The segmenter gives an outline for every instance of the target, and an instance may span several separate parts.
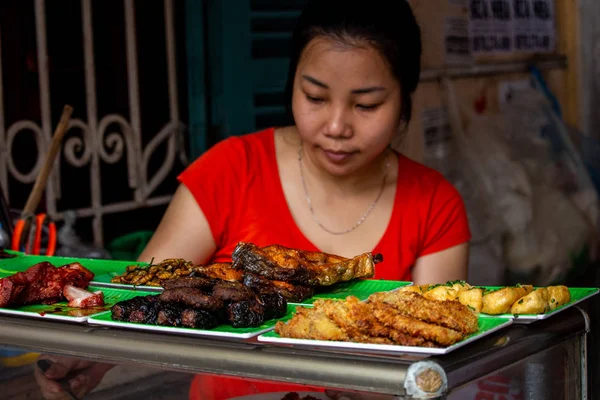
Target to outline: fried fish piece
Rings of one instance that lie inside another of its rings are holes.
[[[241,282],[243,277],[243,271],[241,271],[232,267],[232,263],[211,263],[213,264],[193,266],[192,271],[192,275],[195,276],[208,278],[219,279],[227,281],[237,282]]]
[[[272,245],[261,247],[251,243],[240,242],[232,253],[233,267],[242,270],[260,275],[271,280],[282,281],[311,286],[329,286],[336,283],[358,278],[368,278],[374,276],[374,265],[382,260],[382,256],[378,254],[365,253],[350,259],[343,257],[326,253],[305,251],[289,248],[279,245]]]
[[[438,325],[468,334],[478,331],[478,316],[466,306],[457,301],[445,301],[432,300],[413,292],[394,291],[373,293],[366,301],[371,304],[382,302],[387,304],[395,308],[395,312],[404,316],[416,318],[422,321]]]

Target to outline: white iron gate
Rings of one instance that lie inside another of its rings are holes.
[[[169,121],[156,133],[144,132],[144,137],[152,137],[144,147],[142,143],[142,131],[139,83],[135,7],[134,0],[123,0],[125,23],[126,60],[129,113],[127,117],[114,113],[98,116],[94,44],[94,36],[92,0],[81,0],[81,11],[83,46],[83,68],[85,75],[85,104],[87,120],[72,119],[69,128],[81,130],[81,137],[71,135],[63,144],[62,157],[73,168],[90,168],[89,187],[83,186],[82,190],[89,190],[91,201],[89,206],[75,209],[78,217],[91,217],[95,245],[103,245],[103,215],[122,212],[144,207],[162,205],[169,202],[171,195],[155,195],[156,189],[165,179],[172,169],[177,157],[184,165],[187,161],[183,145],[183,132],[185,127],[181,119],[179,102],[174,20],[174,0],[164,0],[164,13],[166,53],[157,53],[157,59],[166,60],[167,68]],[[45,0],[34,0],[35,30],[39,78],[41,121],[19,120],[6,127],[4,99],[9,95],[4,92],[3,79],[11,78],[2,74],[2,42],[10,39],[0,37],[0,183],[10,204],[9,175],[19,182],[26,184],[33,183],[40,169],[54,129],[58,121],[51,121],[51,107],[62,110],[63,104],[51,104],[49,73]],[[113,164],[122,160],[126,156],[128,184],[133,193],[132,200],[106,204],[102,204],[102,191],[109,189],[101,186],[101,163]],[[17,168],[14,161],[13,144],[17,136],[26,131],[33,132],[38,152],[37,161],[31,170],[24,172]],[[48,213],[56,219],[62,219],[62,210],[57,210],[57,201],[61,196],[61,179],[60,162],[57,160],[46,190],[46,201]],[[148,168],[151,157],[162,144],[166,149],[166,155],[159,168],[152,176],[148,176]],[[112,126],[119,126],[119,131],[108,131]]]

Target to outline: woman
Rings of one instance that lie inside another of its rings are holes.
[[[144,261],[178,257],[200,263],[228,261],[237,242],[244,241],[260,245],[277,244],[312,251],[320,251],[351,257],[367,251],[383,253],[384,261],[377,265],[375,279],[413,280],[417,284],[466,279],[470,233],[463,203],[458,193],[440,174],[397,153],[390,148],[391,141],[405,131],[411,116],[411,97],[419,81],[421,46],[419,28],[406,1],[371,0],[367,7],[362,1],[336,0],[316,0],[305,8],[294,33],[286,99],[295,121],[295,126],[267,129],[260,132],[227,139],[217,144],[186,169],[179,177],[181,183],[152,239],[139,258]],[[282,386],[199,376],[193,384],[192,398],[218,399],[265,391],[294,390],[294,386]],[[83,373],[74,381],[80,393],[87,391],[104,371],[101,367],[80,363]],[[50,372],[44,376],[36,371],[47,398],[53,398],[50,390],[59,387],[46,378],[58,379],[63,372]],[[86,368],[95,369],[91,378]]]

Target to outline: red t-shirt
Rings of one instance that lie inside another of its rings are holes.
[[[208,221],[218,249],[212,258],[213,262],[230,261],[233,250],[239,241],[250,242],[260,246],[276,244],[308,251],[321,251],[304,236],[295,223],[286,202],[280,180],[275,151],[274,127],[256,133],[225,139],[214,146],[195,161],[179,176],[179,180],[191,191]],[[440,173],[400,155],[394,208],[386,231],[381,240],[372,251],[383,255],[383,262],[377,264],[374,279],[400,280],[411,281],[411,269],[418,257],[441,251],[470,240],[470,233],[464,204],[458,192]],[[200,400],[223,400],[233,397],[267,392],[320,390],[298,385],[251,381],[241,379],[200,375],[193,381],[189,399]]]
[[[295,223],[284,196],[275,156],[274,128],[270,128],[253,134],[225,139],[214,146],[190,165],[178,178],[190,190],[208,220],[217,247],[212,262],[230,261],[233,250],[239,241],[250,242],[260,246],[276,244],[308,251],[321,251],[304,236]],[[468,241],[470,233],[464,204],[457,190],[438,172],[400,155],[394,208],[386,231],[381,240],[372,251],[383,255],[383,261],[377,265],[375,279],[411,281],[411,268],[418,257],[437,252]]]

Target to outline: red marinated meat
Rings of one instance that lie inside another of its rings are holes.
[[[70,307],[82,308],[99,307],[104,305],[104,300],[103,293],[100,291],[91,292],[87,290],[70,285],[65,285],[63,292],[64,297],[69,301],[67,305]]]
[[[63,290],[66,285],[72,285],[77,287],[86,288],[95,275],[77,262],[65,265],[57,268],[48,262],[42,262],[32,266],[25,271],[17,273],[8,277],[0,279],[0,307],[15,306],[38,303],[51,304],[64,299],[63,294]]]

